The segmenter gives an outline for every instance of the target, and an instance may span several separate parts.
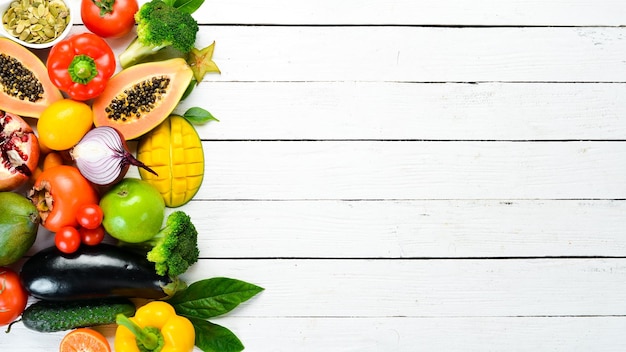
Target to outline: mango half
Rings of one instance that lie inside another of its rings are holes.
[[[200,138],[194,126],[183,117],[176,115],[171,115],[155,128],[143,136],[140,140],[137,148],[137,159],[156,172],[158,177],[142,169],[139,170],[140,177],[154,186],[162,195],[166,206],[172,208],[182,206],[191,200],[198,191],[202,183],[204,175],[204,154]]]

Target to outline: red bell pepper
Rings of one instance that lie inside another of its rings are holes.
[[[68,95],[72,99],[82,101],[94,98],[103,91],[109,79],[114,73],[116,69],[116,61],[115,56],[111,48],[104,39],[92,33],[80,33],[72,36],[54,45],[50,51],[47,61],[48,73],[53,84]]]

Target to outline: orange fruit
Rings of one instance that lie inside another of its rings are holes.
[[[65,335],[60,344],[59,352],[111,352],[111,348],[107,339],[98,331],[88,328],[80,328],[71,331]]]
[[[44,158],[42,169],[45,170],[55,166],[61,165],[64,163],[63,158],[59,152],[49,152]]]

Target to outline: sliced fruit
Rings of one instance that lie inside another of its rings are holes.
[[[91,328],[78,328],[67,333],[61,341],[59,351],[62,352],[78,352],[76,351],[85,352],[111,352],[111,348],[109,342],[103,334]]]
[[[0,109],[19,115],[38,118],[42,111],[50,104],[63,98],[62,94],[52,83],[49,78],[47,69],[41,60],[31,51],[7,38],[0,38]]]
[[[190,201],[197,192],[202,184],[204,173],[204,156],[201,141],[194,127],[184,117],[173,115],[147,134],[142,137],[138,146],[137,158],[151,169],[155,171],[157,175],[153,174],[141,169],[139,171],[142,179],[152,184],[163,196],[166,206],[171,207],[178,207]]]
[[[0,191],[7,191],[14,190],[26,183],[37,168],[39,159],[40,152],[38,140],[30,125],[25,122],[20,116],[2,111],[0,109]]]
[[[93,105],[94,123],[96,127],[103,126],[115,127],[127,140],[134,139],[143,135],[158,125],[167,118],[180,101],[193,76],[193,72],[184,59],[180,58],[175,58],[169,60],[139,64],[123,70],[111,78],[104,92],[94,100]]]

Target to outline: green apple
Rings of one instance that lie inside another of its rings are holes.
[[[162,197],[156,188],[145,181],[135,178],[125,178],[113,187],[101,198],[100,203],[104,216],[102,223],[106,232],[118,240],[131,243],[137,243],[147,241],[156,235],[162,227],[164,218],[165,205]]]

